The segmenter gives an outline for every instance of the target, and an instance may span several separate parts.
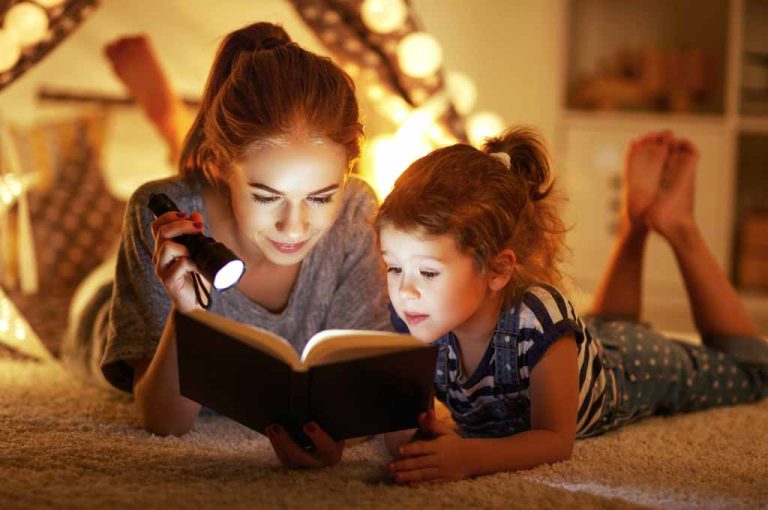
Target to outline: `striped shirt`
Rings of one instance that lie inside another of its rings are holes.
[[[464,374],[459,360],[460,350],[455,335],[451,332],[434,342],[441,347],[435,379],[437,398],[445,403],[465,437],[504,437],[531,429],[530,418],[530,373],[552,344],[565,335],[574,335],[578,348],[579,397],[577,423],[577,438],[597,434],[606,404],[606,373],[603,369],[599,342],[593,339],[569,301],[553,286],[538,283],[526,290],[519,304],[501,313],[494,335],[474,373]]]

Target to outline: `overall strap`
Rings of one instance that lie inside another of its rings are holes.
[[[518,383],[518,349],[517,345],[519,337],[519,322],[520,304],[518,303],[515,307],[501,314],[493,339],[495,352],[495,374],[496,384],[509,385],[513,385]]]
[[[449,349],[447,336],[444,336],[435,343],[439,347],[434,378],[434,383],[439,386],[442,390],[447,391],[447,388],[449,380],[449,369],[448,365],[449,355]]]

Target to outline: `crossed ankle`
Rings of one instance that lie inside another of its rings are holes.
[[[702,241],[702,236],[697,224],[692,218],[690,221],[682,221],[673,225],[666,226],[664,230],[659,232],[670,244],[674,248],[678,248],[685,249],[694,246]]]

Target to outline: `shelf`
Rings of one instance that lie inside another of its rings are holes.
[[[611,111],[565,110],[561,119],[565,125],[592,125],[599,126],[609,124],[630,126],[651,124],[660,128],[674,126],[721,129],[727,127],[727,121],[725,116],[717,114],[689,114],[622,111],[615,110]]]
[[[768,115],[764,116],[752,116],[742,115],[738,121],[738,127],[741,132],[760,134],[768,134]]]
[[[613,0],[570,0],[567,4],[564,98],[568,108],[594,108],[598,109],[629,108],[645,111],[653,115],[655,111],[682,112],[699,112],[712,115],[722,115],[726,111],[725,102],[729,16],[730,0],[644,0],[640,2],[617,2]]]

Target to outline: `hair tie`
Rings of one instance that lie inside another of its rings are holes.
[[[488,154],[499,161],[509,170],[511,167],[511,158],[509,154],[504,152],[496,152]]]

